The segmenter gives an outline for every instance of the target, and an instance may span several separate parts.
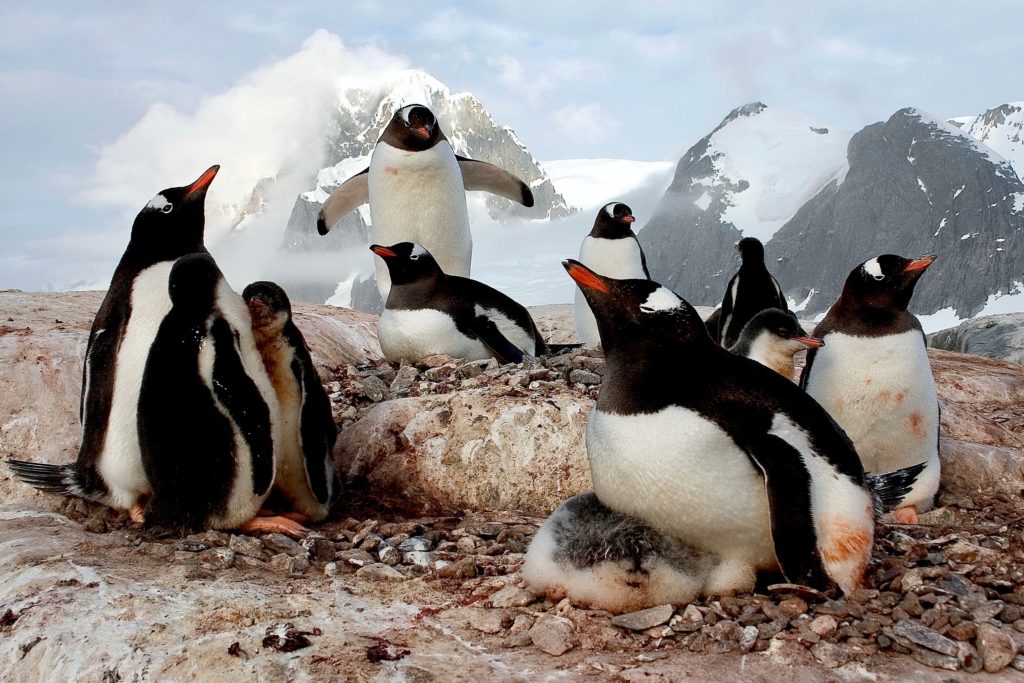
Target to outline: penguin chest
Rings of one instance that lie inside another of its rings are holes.
[[[472,243],[462,174],[450,145],[443,141],[429,149],[416,152],[403,151],[381,142],[375,146],[369,171],[368,190],[374,242],[387,245],[402,241],[412,241],[424,246],[448,275],[469,276]]]
[[[580,251],[580,262],[600,274],[618,279],[646,279],[640,247],[637,241],[631,238],[615,239],[596,238],[588,235],[583,241]],[[574,315],[578,341],[589,347],[596,346],[601,342],[596,321],[592,312],[581,291],[577,287],[575,293]]]
[[[742,559],[758,567],[775,567],[764,479],[724,429],[696,412],[678,406],[670,406],[653,414],[621,415],[593,410],[588,418],[587,447],[595,492],[603,503],[614,510],[637,517],[684,542],[726,557]]]
[[[87,386],[92,373],[114,371],[114,382],[105,440],[96,466],[108,488],[111,506],[118,508],[127,508],[134,504],[140,496],[150,492],[150,487],[144,470],[139,442],[137,419],[139,399],[143,376],[150,349],[164,318],[171,309],[171,301],[168,292],[168,279],[173,262],[168,261],[155,264],[141,271],[133,282],[130,297],[130,315],[117,353],[115,368],[87,368],[86,382]]]
[[[458,330],[452,317],[444,312],[434,309],[385,309],[380,318],[378,326],[378,337],[383,353],[389,361],[396,362],[403,359],[416,360],[430,355],[443,354],[471,360],[491,358],[491,354],[479,340],[470,338]]]
[[[825,347],[817,350],[806,386],[807,392],[827,409],[852,440],[867,472],[882,473],[923,462],[937,462],[938,408],[936,389],[921,334],[914,329],[903,333],[878,337],[861,337],[837,333],[827,334]]]

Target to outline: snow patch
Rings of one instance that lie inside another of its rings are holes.
[[[711,198],[709,194],[705,191],[694,203],[701,211],[706,211],[711,203]]]

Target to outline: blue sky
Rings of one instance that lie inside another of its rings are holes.
[[[734,107],[753,100],[802,111],[826,124],[855,130],[911,104],[941,117],[979,113],[1004,102],[1024,99],[1024,43],[1018,39],[1024,8],[1020,2],[795,2],[783,3],[571,2],[407,3],[339,2],[270,3],[26,2],[6,0],[0,8],[0,151],[0,229],[6,238],[0,257],[0,287],[39,289],[103,281],[123,248],[134,213],[160,188],[186,183],[178,168],[201,170],[214,161],[224,164],[269,163],[254,150],[315,142],[304,139],[303,118],[292,112],[244,139],[212,161],[201,143],[218,133],[209,122],[195,141],[196,121],[231,121],[234,129],[292,97],[320,106],[311,84],[322,84],[324,75],[295,78],[299,55],[330,53],[338,68],[367,72],[405,66],[425,69],[457,91],[469,90],[540,159],[610,157],[649,160],[675,159]],[[215,117],[209,111],[235,106],[241,110]],[[294,92],[283,91],[281,81],[294,82]]]

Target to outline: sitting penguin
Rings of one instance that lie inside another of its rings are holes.
[[[794,358],[796,353],[812,348],[819,348],[824,345],[821,339],[807,335],[794,314],[780,309],[770,308],[757,313],[744,327],[736,343],[728,348],[730,352],[756,361],[775,371],[788,379],[794,380],[795,369]]]

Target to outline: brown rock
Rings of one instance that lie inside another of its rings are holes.
[[[515,585],[508,585],[491,595],[489,599],[490,604],[494,607],[499,608],[524,607],[538,601],[538,596],[531,592]]]
[[[508,612],[504,610],[496,609],[470,608],[466,610],[468,623],[473,628],[484,633],[493,634],[502,631],[505,626],[511,623],[511,618]]]
[[[977,626],[978,633],[976,643],[976,647],[979,655],[982,659],[985,671],[992,673],[1000,671],[1008,666],[1013,660],[1016,653],[1016,645],[1010,636],[991,624],[982,623]]]

